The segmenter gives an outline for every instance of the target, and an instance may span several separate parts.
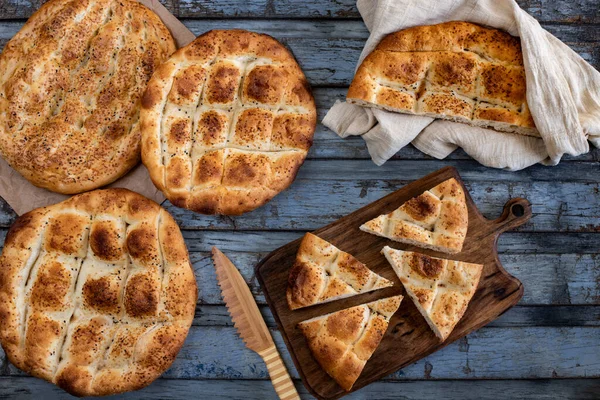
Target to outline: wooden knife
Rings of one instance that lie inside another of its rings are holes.
[[[226,256],[218,248],[212,247],[212,254],[218,281],[224,300],[237,330],[247,347],[259,354],[266,364],[272,383],[279,398],[285,400],[300,399],[300,398],[275,346],[274,342],[258,308],[251,292],[238,270]]]

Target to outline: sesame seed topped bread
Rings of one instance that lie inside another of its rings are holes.
[[[327,373],[346,391],[350,390],[360,375],[366,364],[379,345],[388,327],[390,319],[400,306],[403,296],[398,295],[369,303],[349,308],[302,322],[298,326],[306,338],[310,349],[316,360]]]
[[[373,52],[366,57],[358,69],[348,92],[347,101],[359,105],[378,108],[394,112],[421,115],[450,120],[502,131],[540,137],[527,105],[525,74],[520,39],[498,30],[486,28],[468,22],[449,22],[436,25],[414,27],[390,34],[379,43]]]
[[[293,310],[305,307],[328,302],[387,287],[392,286],[392,282],[371,271],[368,267],[349,254],[340,250],[326,241],[308,232],[301,242],[294,265],[290,270],[286,295],[289,307]]]
[[[157,15],[135,0],[50,0],[41,7],[6,45],[0,57],[0,153],[7,162],[34,185],[65,194],[79,193],[109,184],[123,175],[139,162],[141,145],[139,123],[140,99],[155,68],[175,50],[175,44],[169,32]]]
[[[483,265],[432,257],[418,253],[398,250],[385,246],[382,252],[395,271],[407,292],[436,335],[443,341],[448,337],[465,312],[477,288],[483,268]]]
[[[269,36],[241,30],[217,30],[208,32],[177,52],[156,71],[143,98],[141,117],[143,139],[142,146],[142,158],[154,183],[174,205],[205,214],[238,215],[261,206],[291,184],[311,145],[316,124],[316,108],[305,77],[291,53],[277,41]]]
[[[0,341],[9,360],[20,369],[57,385],[72,394],[79,396],[108,395],[141,388],[152,382],[170,366],[183,344],[193,319],[197,295],[197,286],[183,238],[174,219],[156,203],[136,193],[123,189],[109,189],[88,192],[51,206],[36,209],[19,217],[8,232],[0,260]]]
[[[409,200],[391,213],[382,215],[363,224],[360,228],[363,231],[399,242],[427,248],[437,251],[453,254],[461,252],[468,228],[468,212],[464,192],[461,186],[453,177],[418,196]]]

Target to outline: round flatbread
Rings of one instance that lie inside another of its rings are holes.
[[[311,145],[316,123],[316,108],[305,77],[291,53],[277,41],[269,36],[241,30],[219,30],[208,32],[177,52],[155,72],[142,99],[141,121],[142,129],[142,158],[155,184],[174,205],[207,214],[237,215],[254,209],[264,204],[291,184]]]
[[[136,1],[128,0],[50,0],[39,9],[7,44],[0,58],[0,152],[7,162],[33,184],[57,192],[69,194],[78,193],[109,184],[123,175],[139,162],[140,154],[139,107],[141,96],[155,68],[175,50],[175,44],[169,32],[157,15]]]
[[[184,241],[178,226],[171,216],[156,203],[136,193],[123,189],[109,189],[89,192],[51,206],[36,209],[18,218],[9,231],[0,260],[0,341],[9,360],[20,369],[51,382],[76,396],[107,395],[142,388],[150,383],[169,367],[183,344],[193,319],[197,297],[197,286]]]

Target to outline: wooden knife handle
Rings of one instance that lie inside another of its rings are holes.
[[[266,364],[271,380],[277,394],[281,400],[291,400],[300,399],[293,382],[275,346],[274,345],[259,353]]]

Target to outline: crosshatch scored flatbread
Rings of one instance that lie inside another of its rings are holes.
[[[155,68],[175,50],[175,44],[168,30],[157,15],[136,1],[130,0],[50,0],[43,5],[8,43],[0,57],[0,152],[7,162],[33,184],[57,192],[69,194],[90,190],[110,183],[122,176],[139,162],[141,145],[139,123],[140,99]]]
[[[465,22],[449,22],[430,26],[419,26],[393,33],[384,38],[371,54],[362,62],[350,87],[347,97],[348,102],[403,113],[423,115],[452,120],[482,127],[490,127],[500,131],[510,132],[533,136],[539,136],[527,104],[525,75],[520,40],[504,32]]]
[[[391,264],[407,292],[436,335],[443,341],[448,337],[465,312],[477,288],[483,268],[483,265],[432,257],[418,253],[396,250],[386,246],[382,251],[389,263]]]
[[[208,32],[177,52],[156,71],[143,98],[141,118],[143,136],[142,157],[154,183],[174,205],[207,214],[237,215],[254,209],[264,204],[291,184],[311,145],[316,124],[316,108],[305,77],[292,55],[284,46],[269,36],[241,30],[222,30]]]
[[[403,297],[399,295],[339,311],[302,322],[298,326],[306,338],[310,349],[314,357],[324,370],[346,391],[350,390],[360,375],[366,364],[379,345],[388,327],[390,319],[399,307]]]
[[[301,242],[294,265],[290,270],[288,282],[287,295],[288,304],[291,310],[332,301],[391,286],[392,282],[380,276],[372,271],[354,257],[311,233],[307,233]]]
[[[174,219],[157,204],[136,193],[123,189],[109,189],[85,193],[58,204],[34,210],[21,216],[9,230],[0,261],[0,341],[9,360],[17,367],[33,375],[54,383],[70,393],[78,396],[107,395],[141,388],[149,384],[170,366],[183,343],[193,319],[197,295],[196,282],[183,238]]]
[[[411,199],[389,214],[385,214],[363,224],[360,228],[363,231],[403,243],[414,245],[452,254],[461,252],[468,228],[468,209],[466,204],[465,195],[461,185],[455,179],[451,178],[418,196]]]

